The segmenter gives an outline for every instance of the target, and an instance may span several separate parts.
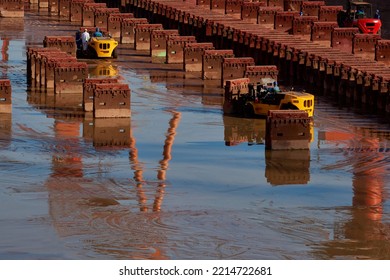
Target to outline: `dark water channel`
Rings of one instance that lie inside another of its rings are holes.
[[[118,59],[114,61],[89,61],[91,77],[103,72],[118,73],[132,90],[132,119],[110,120],[94,120],[77,112],[77,97],[59,96],[26,86],[26,46],[41,45],[45,35],[72,35],[78,26],[32,9],[23,20],[0,19],[0,33],[2,46],[1,77],[11,79],[13,94],[12,115],[0,115],[0,259],[390,259],[390,175],[390,128],[374,117],[356,114],[352,109],[336,107],[322,97],[317,97],[312,140],[309,151],[266,151],[264,146],[265,120],[225,117],[221,110],[221,89],[211,82],[206,83],[194,74],[185,74],[179,67],[151,60],[147,53],[132,50],[130,45],[121,45]],[[126,146],[104,147],[114,132]]]

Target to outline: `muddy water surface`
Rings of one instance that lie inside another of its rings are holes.
[[[205,83],[195,74],[184,74],[179,66],[166,65],[159,61],[152,62],[147,53],[132,50],[130,45],[121,45],[118,59],[114,61],[90,60],[90,77],[106,73],[118,74],[132,89],[132,119],[112,120],[95,120],[78,112],[79,96],[55,96],[27,86],[26,71],[26,46],[41,45],[45,35],[72,35],[78,26],[32,10],[21,20],[0,19],[2,51],[1,76],[11,80],[13,93],[12,114],[0,117],[0,259],[390,259],[389,154],[390,127],[373,117],[357,114],[351,109],[337,107],[320,97],[316,98],[316,108],[312,142],[308,151],[266,151],[264,145],[265,121],[222,116],[220,89],[212,82]]]

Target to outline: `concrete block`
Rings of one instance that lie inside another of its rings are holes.
[[[271,110],[267,116],[266,125],[266,149],[277,150],[286,150],[309,149],[311,137],[310,125],[312,121],[308,116],[307,112],[298,110]]]
[[[222,71],[222,64],[223,58],[230,57],[234,57],[234,55],[233,50],[205,50],[203,55],[202,64],[202,79],[207,80],[219,80],[221,79]]]
[[[168,64],[175,63],[179,63],[184,64],[184,48],[187,43],[196,43],[196,37],[194,36],[171,36],[167,38],[166,47],[166,63]]]

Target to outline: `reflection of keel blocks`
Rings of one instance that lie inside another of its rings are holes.
[[[93,147],[129,147],[130,143],[130,118],[116,118],[104,119],[100,118],[98,119],[94,119],[93,128]]]
[[[93,112],[95,118],[128,118],[131,116],[130,103],[130,90],[128,84],[121,84],[103,84],[97,85],[94,91],[93,106]]]
[[[11,85],[10,80],[2,79],[0,79],[0,113],[11,113],[12,109],[11,100],[11,94],[12,90],[11,89]]]
[[[307,148],[303,150],[291,150],[287,151],[283,150],[279,150],[275,151],[271,150],[266,150],[265,153],[266,165],[265,172],[265,176],[270,184],[274,186],[279,185],[302,184],[307,184],[310,179],[310,152]]]
[[[24,17],[24,1],[20,0],[1,0],[0,3],[0,17],[16,18],[20,18]]]
[[[266,125],[266,149],[279,150],[302,149],[308,149],[311,138],[310,130],[311,120],[305,111],[295,110],[271,110],[268,115]]]

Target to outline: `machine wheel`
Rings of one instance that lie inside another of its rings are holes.
[[[255,115],[254,109],[252,105],[250,104],[246,104],[244,108],[244,113],[245,117],[253,118]]]
[[[115,58],[119,57],[118,56],[117,52],[117,48],[115,48],[112,53],[112,57]]]

